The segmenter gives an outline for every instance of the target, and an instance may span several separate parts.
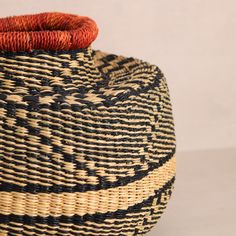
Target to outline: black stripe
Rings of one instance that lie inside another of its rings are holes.
[[[24,187],[14,184],[5,182],[0,183],[0,191],[9,192],[13,192],[11,191],[18,192],[39,193],[54,193],[71,192],[71,193],[75,192],[79,192],[94,191],[104,189],[114,188],[119,186],[123,186],[141,179],[148,175],[150,171],[152,171],[162,166],[170,160],[173,156],[175,152],[175,148],[174,148],[171,153],[170,153],[166,156],[165,157],[160,159],[159,163],[152,163],[148,169],[144,171],[141,171],[137,174],[133,176],[121,177],[115,182],[107,182],[104,177],[104,180],[101,176],[100,181],[97,185],[87,184],[78,184],[73,187],[66,186],[62,185],[59,185],[45,186],[37,184],[33,184],[29,183]]]
[[[68,54],[68,52],[72,54],[76,54],[80,52],[87,53],[88,48],[79,48],[81,49],[71,50],[62,50],[54,51],[48,50],[50,51],[44,50],[34,50],[27,52],[23,51],[17,52],[5,51],[0,52],[0,56],[7,57],[11,57],[22,56],[33,57],[37,56],[37,59],[39,55],[44,54],[57,57],[60,57],[61,54]],[[61,58],[63,58],[62,56]],[[44,58],[45,60],[45,57]]]
[[[160,189],[156,191],[155,190],[155,195],[150,197],[142,202],[129,207],[128,208],[127,210],[118,210],[114,212],[101,213],[89,214],[82,216],[75,215],[71,217],[65,216],[56,217],[50,216],[46,217],[36,216],[34,217],[26,215],[18,215],[10,214],[8,215],[0,214],[0,223],[3,224],[7,224],[10,222],[16,222],[22,224],[32,225],[32,226],[36,224],[46,224],[52,226],[56,226],[60,223],[77,224],[81,224],[87,221],[93,221],[91,222],[101,223],[106,219],[114,219],[114,218],[118,219],[127,218],[126,214],[131,213],[136,213],[140,212],[141,208],[146,206],[150,206],[155,198],[157,198],[163,193],[169,190],[171,195],[171,187],[175,181],[175,177],[174,177],[169,181]]]

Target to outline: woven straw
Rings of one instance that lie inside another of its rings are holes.
[[[171,195],[175,176],[175,136],[171,104],[166,79],[158,67],[137,59],[124,57],[93,50],[90,45],[97,35],[96,23],[89,18],[58,13],[45,13],[36,15],[0,19],[0,191],[0,235],[67,235],[108,236],[145,235],[151,229],[161,216]]]

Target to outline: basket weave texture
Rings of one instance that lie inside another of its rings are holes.
[[[0,235],[69,235],[108,236],[145,235],[156,223],[162,214],[171,195],[175,178],[175,136],[171,102],[165,76],[157,66],[131,57],[125,57],[94,50],[89,46],[97,34],[96,24],[91,20],[83,22],[80,17],[56,13],[57,21],[70,22],[71,17],[79,22],[73,32],[83,32],[84,24],[91,26],[86,37],[78,42],[70,39],[59,51],[59,43],[48,43],[64,33],[68,35],[68,27],[59,32],[58,28],[45,40],[45,44],[36,43],[34,32],[31,32],[29,43],[25,45],[16,35],[12,46],[1,44],[13,30],[16,21],[22,35],[27,33],[21,31],[29,20],[25,15],[21,20],[14,18],[7,20],[12,26],[3,27],[5,19],[0,20],[0,43],[1,47],[0,60]],[[43,31],[55,13],[47,13]],[[37,19],[43,15],[34,15]],[[34,22],[34,29],[37,34]]]

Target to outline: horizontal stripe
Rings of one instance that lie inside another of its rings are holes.
[[[1,179],[0,190],[2,192],[10,192],[14,191],[18,192],[37,193],[46,193],[79,192],[95,191],[103,189],[115,188],[120,186],[124,186],[131,183],[141,179],[147,176],[151,172],[161,167],[171,160],[176,152],[174,148],[168,155],[166,155],[157,162],[150,165],[148,169],[143,171],[140,170],[137,174],[133,176],[129,176],[121,177],[116,181],[111,182],[107,181],[103,177],[102,181],[97,184],[87,184],[89,183],[79,184],[78,179],[72,178],[68,176],[59,176],[55,179],[55,172],[52,176],[51,183],[60,181],[59,177],[61,177],[61,181],[67,182],[67,185],[59,184],[51,184],[47,181],[44,186],[40,177],[35,174],[33,175],[35,183],[30,183],[28,178],[23,178],[22,175],[22,180],[20,185],[15,183],[17,179],[20,181],[20,177],[14,177],[14,183],[12,183],[10,176],[8,181],[6,174],[6,168],[2,170],[2,174],[0,174],[0,181]],[[66,178],[65,181],[62,177]],[[57,180],[58,181],[53,181],[53,179]],[[17,172],[16,174],[13,176],[17,176]],[[37,167],[40,168],[40,166]]]
[[[155,195],[155,191],[162,188],[169,181],[175,176],[175,158],[173,157],[164,165],[159,168],[152,171],[146,176],[141,179],[123,186],[121,186],[114,188],[105,189],[94,191],[67,193],[36,193],[36,194],[21,192],[0,192],[0,210],[1,214],[6,215],[12,214],[15,215],[23,215],[47,217],[49,215],[55,217],[62,215],[65,216],[71,216],[75,214],[79,216],[83,216],[87,214],[103,213],[120,210],[124,210],[133,205],[140,203],[149,197]]]
[[[23,71],[24,76],[29,78],[30,81],[30,77],[39,78],[45,77],[52,80],[53,78],[53,71],[55,71],[55,69],[53,70],[38,68],[38,66],[33,63],[31,63],[31,67],[27,66],[23,66],[19,64],[21,63],[15,64],[11,64],[9,59],[5,61],[7,62],[6,63],[2,63],[1,57],[0,60],[0,65],[3,69],[4,73],[5,71],[9,72],[9,71],[16,76],[21,75],[21,73],[12,70],[12,68],[18,68],[22,73]],[[59,78],[61,79],[65,79],[69,76],[73,79],[73,83],[69,84],[66,84],[67,88],[72,87],[76,85],[84,85],[83,81],[81,79],[87,80],[89,77],[93,77],[94,82],[95,84],[96,80],[100,81],[101,77],[97,70],[94,67],[93,69],[89,68],[79,67],[79,66],[75,69],[79,71],[79,75],[74,75],[70,73],[70,69],[68,68],[60,67],[56,70],[61,73],[60,74]],[[65,70],[68,69],[68,71]]]
[[[55,66],[60,67],[61,65],[61,63],[59,62],[54,61],[56,60],[45,60],[41,58],[37,57],[33,56],[35,57],[30,57],[26,54],[24,55],[17,55],[13,57],[9,55],[8,57],[11,58],[15,59],[14,58],[18,61],[23,61],[23,62],[25,61],[31,63],[32,63],[32,58],[33,60],[33,62],[44,63],[47,65]]]
[[[69,216],[64,215],[60,216],[51,216],[53,215],[43,216],[37,215],[33,216],[28,214],[16,214],[12,213],[8,214],[0,213],[0,224],[6,224],[12,222],[16,222],[20,224],[32,225],[39,224],[43,224],[47,223],[47,225],[55,226],[62,223],[75,224],[82,224],[90,221],[98,223],[103,223],[104,220],[115,219],[117,220],[125,218],[128,220],[128,214],[134,212],[139,212],[142,208],[146,206],[150,206],[155,198],[157,198],[165,191],[171,188],[174,182],[175,178],[173,177],[158,190],[154,190],[154,194],[148,197],[141,202],[135,204],[130,206],[126,209],[118,209],[114,211],[109,211],[104,213],[100,212],[96,212],[93,214],[87,213],[82,216],[76,213]]]

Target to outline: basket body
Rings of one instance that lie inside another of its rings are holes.
[[[82,49],[57,51],[35,50],[31,52],[1,52],[0,58],[0,235],[105,235],[145,235],[159,219],[170,197],[175,177],[175,138],[171,104],[166,79],[158,67],[134,58],[127,58],[92,50],[90,46]]]

